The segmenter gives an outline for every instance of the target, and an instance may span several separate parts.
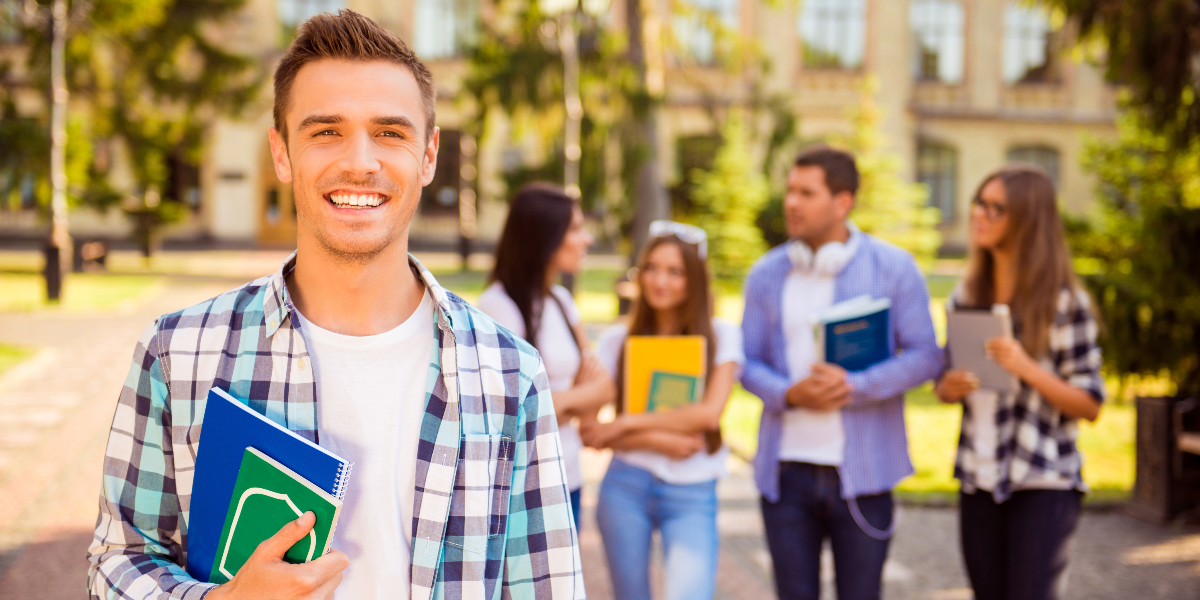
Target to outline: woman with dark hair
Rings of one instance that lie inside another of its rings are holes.
[[[544,362],[558,419],[563,458],[574,517],[578,528],[582,479],[579,459],[582,443],[577,427],[571,422],[577,418],[593,418],[598,409],[609,400],[614,392],[612,380],[588,350],[589,344],[581,326],[580,313],[570,293],[555,283],[562,273],[579,274],[593,237],[585,230],[582,209],[559,188],[546,183],[533,183],[523,187],[514,195],[496,253],[488,288],[481,295],[477,304],[480,310],[537,348]],[[545,469],[541,475],[544,479],[554,469]]]
[[[727,449],[720,441],[719,422],[744,358],[739,326],[713,318],[711,291],[705,257],[705,232],[696,227],[658,220],[650,225],[650,239],[638,258],[636,279],[639,293],[628,325],[615,325],[600,336],[596,354],[619,382],[623,379],[623,346],[628,335],[700,335],[707,339],[707,374],[703,395],[697,403],[664,412],[633,414],[623,411],[624,398],[617,396],[617,418],[609,424],[588,423],[583,433],[590,446],[612,448],[615,452],[600,490],[597,519],[606,550],[615,597],[625,600],[651,600],[649,569],[652,531],[660,529],[664,552],[666,600],[703,600],[714,595],[718,550],[716,481],[726,474]]]
[[[950,370],[937,382],[936,393],[943,402],[964,404],[955,473],[961,482],[960,504],[961,540],[966,567],[977,600],[1041,600],[1058,598],[1065,579],[1069,542],[1077,523],[1086,486],[1081,479],[1082,459],[1076,446],[1078,419],[1096,420],[1105,394],[1097,336],[1098,328],[1088,294],[1078,285],[1064,238],[1053,182],[1036,166],[1013,165],[988,176],[975,194],[971,214],[971,246],[967,276],[948,302],[947,311],[959,308],[990,309],[999,303],[1010,307],[1014,336],[989,339],[986,348],[989,356],[1021,382],[1017,392],[1000,392],[979,388],[979,378],[965,370]]]

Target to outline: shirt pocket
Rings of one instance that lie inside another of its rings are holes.
[[[483,538],[494,539],[506,532],[513,467],[514,444],[511,436],[499,434],[465,434],[462,438],[460,456],[456,479],[456,492],[461,497],[456,510],[451,511],[462,520],[458,524],[465,540]]]

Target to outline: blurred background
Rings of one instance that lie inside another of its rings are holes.
[[[741,281],[753,260],[785,239],[781,210],[785,171],[799,148],[821,141],[855,151],[863,179],[854,218],[862,228],[913,251],[928,275],[932,313],[942,335],[945,301],[964,269],[970,201],[984,176],[1009,161],[1033,162],[1047,170],[1057,185],[1077,266],[1101,308],[1110,399],[1098,423],[1082,425],[1084,476],[1093,489],[1077,540],[1068,598],[1200,598],[1200,441],[1195,398],[1200,391],[1200,109],[1200,6],[1176,0],[265,0],[0,0],[0,598],[79,598],[82,592],[106,432],[136,337],[150,320],[275,270],[295,245],[296,219],[290,189],[275,178],[265,131],[271,124],[271,73],[299,24],[313,14],[350,7],[403,37],[431,67],[438,87],[439,165],[412,227],[411,247],[444,285],[471,301],[482,291],[511,190],[533,179],[559,182],[580,199],[597,240],[586,271],[571,284],[592,336],[619,318],[621,281],[652,220],[670,217],[708,230],[719,316],[741,322]],[[887,598],[970,599],[959,553],[952,468],[961,407],[940,405],[924,387],[908,396],[908,429],[916,474],[900,484],[901,522],[884,579]],[[721,483],[719,598],[773,598],[757,496],[746,461],[755,453],[760,403],[739,386],[723,419],[733,475]],[[600,541],[590,514],[608,456],[589,450],[585,458],[583,554],[590,597],[611,598]]]

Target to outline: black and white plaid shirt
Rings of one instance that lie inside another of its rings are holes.
[[[1065,489],[1088,490],[1081,477],[1082,457],[1077,448],[1078,420],[1065,415],[1026,383],[1022,382],[1018,392],[998,394],[995,417],[997,434],[994,460],[998,468],[998,478],[992,492],[996,502],[1003,502],[1015,491],[1030,489]],[[1060,293],[1048,343],[1048,351],[1038,360],[1042,366],[1063,378],[1068,384],[1086,391],[1100,403],[1105,399],[1105,389],[1101,371],[1101,352],[1097,343],[1098,327],[1090,307],[1090,299],[1084,291],[1066,288]],[[956,458],[955,475],[960,481],[964,492],[973,494],[977,489],[978,450],[974,436],[974,420],[969,403],[964,403],[961,434]],[[957,290],[947,302],[947,311],[954,310],[955,302],[960,296]]]

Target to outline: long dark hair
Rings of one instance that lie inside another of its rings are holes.
[[[562,244],[569,229],[577,203],[559,187],[549,183],[535,182],[521,187],[512,198],[506,222],[495,253],[495,263],[487,283],[500,282],[521,313],[525,328],[525,339],[536,346],[538,320],[534,315],[535,301],[541,301],[550,290],[546,275],[551,259]]]
[[[984,179],[975,194],[977,199],[987,184],[996,179],[1005,189],[1007,222],[1002,243],[1012,245],[1017,276],[1012,301],[1012,313],[1016,322],[1020,323],[1021,342],[1032,357],[1039,358],[1046,352],[1060,294],[1066,288],[1077,294],[1080,290],[1065,241],[1062,221],[1058,209],[1054,184],[1045,171],[1035,165],[1013,164],[1002,168]],[[995,261],[992,252],[972,243],[963,288],[967,305],[987,307],[995,303]]]

